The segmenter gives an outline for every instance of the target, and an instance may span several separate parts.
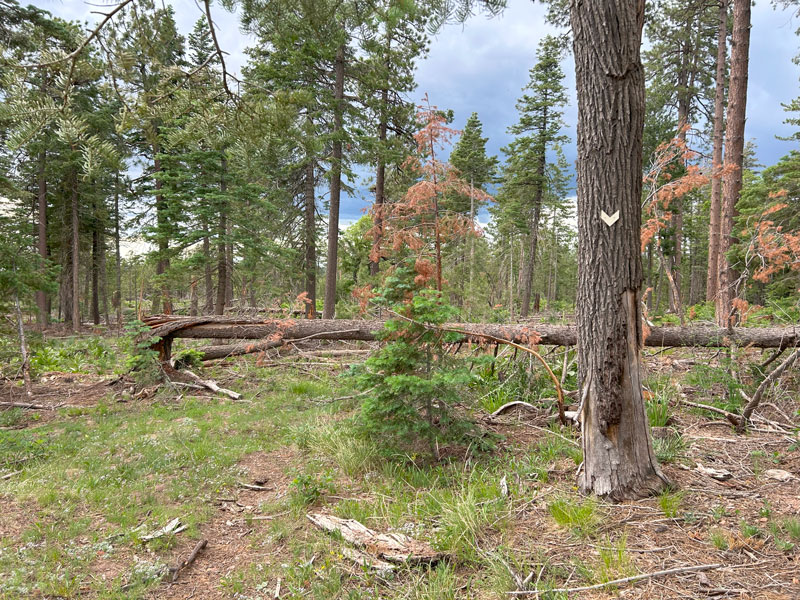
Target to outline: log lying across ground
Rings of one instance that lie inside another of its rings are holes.
[[[271,319],[265,320],[228,317],[182,317],[159,315],[144,320],[151,328],[149,334],[161,339],[154,346],[160,353],[163,360],[169,358],[173,338],[244,340],[260,340],[256,342],[239,343],[201,348],[205,360],[261,351],[288,343],[308,340],[373,341],[385,322],[377,320],[342,320]],[[732,344],[760,348],[783,348],[797,346],[800,342],[800,326],[781,328],[735,328],[731,330],[712,327],[653,327],[644,344],[650,347],[724,347]],[[451,323],[444,327],[470,332],[465,341],[485,342],[487,337],[505,340],[524,345],[532,345],[538,337],[540,345],[572,346],[576,344],[577,332],[575,326],[543,324],[508,324]]]

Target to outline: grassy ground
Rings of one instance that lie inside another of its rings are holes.
[[[203,370],[203,375],[244,394],[241,401],[209,396],[190,388],[146,387],[143,392],[111,374],[124,371],[121,358],[107,342],[77,352],[65,341],[38,371],[34,402],[61,407],[48,411],[0,410],[0,478],[0,528],[0,598],[220,598],[246,600],[280,598],[411,598],[415,599],[504,598],[530,576],[525,589],[539,590],[590,585],[674,567],[719,563],[721,568],[580,594],[574,597],[678,598],[728,595],[757,598],[800,598],[796,563],[800,553],[800,499],[798,479],[780,482],[767,475],[770,468],[800,474],[800,449],[795,432],[759,430],[739,439],[718,417],[679,407],[680,397],[736,408],[723,392],[735,385],[713,354],[659,354],[648,359],[651,390],[648,413],[656,429],[656,449],[677,489],[656,498],[614,505],[578,495],[574,474],[583,457],[574,431],[549,425],[550,404],[541,400],[539,411],[490,417],[487,411],[519,395],[511,371],[497,373],[474,392],[477,420],[499,440],[494,450],[477,455],[462,447],[445,449],[445,459],[434,465],[424,452],[388,455],[380,440],[365,440],[356,434],[351,420],[358,398],[331,399],[354,394],[340,364],[318,357],[258,367],[251,356]],[[449,556],[435,567],[405,567],[385,577],[346,558],[346,543],[315,528],[305,517],[312,510],[357,520],[378,532],[404,532]],[[209,544],[173,584],[161,582],[168,568],[179,564],[202,538]],[[796,380],[774,402],[776,411],[797,420]],[[186,530],[147,541],[147,536],[177,517]],[[733,479],[721,483],[697,471],[696,464],[731,471]],[[17,383],[7,383],[3,397],[21,399]],[[537,395],[546,397],[549,390],[535,380]]]

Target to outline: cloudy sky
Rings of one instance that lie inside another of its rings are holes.
[[[528,71],[533,64],[538,41],[552,29],[545,22],[543,5],[527,0],[509,0],[509,6],[502,15],[491,19],[481,16],[474,17],[463,26],[450,25],[433,40],[428,58],[419,65],[417,72],[418,91],[411,99],[417,101],[427,92],[433,105],[455,110],[455,127],[461,127],[472,112],[477,112],[484,126],[484,135],[489,137],[488,148],[491,154],[501,155],[500,148],[511,140],[505,129],[517,121],[515,102],[528,80]],[[794,34],[800,24],[791,11],[775,11],[767,0],[759,0],[753,8],[751,39],[751,62],[748,92],[748,116],[746,136],[756,143],[760,162],[770,166],[797,145],[776,139],[776,135],[787,135],[793,130],[782,123],[785,116],[781,105],[800,95],[800,68],[791,61],[800,46],[800,39]],[[243,49],[252,41],[239,32],[237,17],[216,6],[214,15],[223,49],[230,54],[228,61],[233,69],[238,69],[244,61]],[[93,22],[97,17],[91,14],[106,0],[33,0],[35,4],[62,18]],[[187,34],[203,12],[195,0],[161,0],[174,5],[179,27]],[[574,73],[571,58],[566,58],[564,65],[568,87],[571,91],[571,104],[565,115],[573,141],[566,149],[568,159],[575,160],[574,138],[577,115],[574,94]],[[359,217],[369,199],[357,192],[354,197],[343,199],[342,218],[345,222]]]

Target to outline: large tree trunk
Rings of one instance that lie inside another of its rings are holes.
[[[338,261],[339,216],[341,185],[341,178],[343,151],[341,136],[343,131],[343,116],[345,48],[343,44],[337,51],[334,68],[335,77],[334,88],[334,118],[330,188],[328,234],[324,304],[323,311],[323,318],[330,319],[335,316],[336,292]]]
[[[316,318],[316,274],[317,268],[316,245],[316,207],[315,184],[315,169],[313,159],[309,157],[305,169],[304,194],[304,210],[305,280],[305,289],[307,301],[306,306],[306,317],[310,319]]]
[[[45,173],[46,159],[46,154],[43,150],[38,157],[38,170],[37,174],[38,192],[38,226],[37,247],[43,266],[48,257],[47,234],[47,186]],[[42,290],[37,290],[36,295],[36,299],[38,310],[38,317],[40,324],[45,325],[49,322],[49,315],[48,298],[46,292]]]
[[[578,231],[579,237],[577,307],[579,373],[584,466],[579,484],[583,491],[618,500],[658,493],[668,483],[659,468],[651,444],[642,394],[641,367],[642,324],[640,294],[642,270],[640,249],[643,121],[645,109],[644,92],[645,86],[640,49],[645,2],[612,0],[574,1],[571,6],[578,103]],[[609,226],[600,218],[602,210],[613,216],[619,210],[619,220]]]
[[[715,98],[713,133],[712,168],[714,173],[711,183],[708,265],[706,281],[706,300],[715,300],[719,289],[719,270],[720,232],[722,190],[722,181],[717,172],[722,168],[724,126],[727,48],[728,0],[720,0],[719,8]]]
[[[719,266],[720,280],[716,306],[716,317],[718,325],[727,327],[733,316],[733,299],[736,293],[735,287],[737,276],[735,270],[728,260],[727,253],[733,245],[733,225],[736,208],[742,185],[742,174],[748,74],[751,5],[749,0],[734,0],[729,99],[725,146],[725,163],[731,170],[723,179],[723,196],[721,212]]]
[[[262,340],[264,342],[236,344],[224,351],[222,346],[201,349],[218,357],[263,350],[266,344],[275,342],[279,345],[285,340],[314,339],[375,341],[377,332],[383,329],[385,322],[360,320],[252,319],[229,317],[201,317],[195,318],[154,316],[144,319],[152,328],[152,335],[177,338]],[[677,347],[726,347],[733,343],[740,347],[767,348],[794,347],[800,342],[800,327],[774,328],[736,328],[732,329],[711,327],[654,327],[643,343],[651,348]],[[473,333],[472,341],[485,342],[481,335],[522,344],[530,344],[533,328],[528,324],[507,325],[475,323],[450,323],[446,327]],[[535,332],[541,345],[574,346],[578,339],[576,326],[537,324]]]

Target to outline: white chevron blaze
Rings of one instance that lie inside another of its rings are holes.
[[[610,216],[603,210],[601,210],[601,219],[605,222],[608,227],[612,226],[619,218],[619,209],[614,214]]]

